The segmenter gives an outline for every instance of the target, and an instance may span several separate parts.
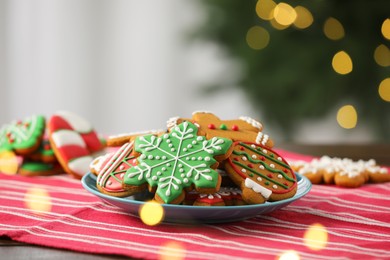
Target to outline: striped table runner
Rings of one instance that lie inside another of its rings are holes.
[[[138,218],[103,202],[83,189],[79,181],[65,175],[32,178],[15,175],[11,176],[0,173],[0,236],[6,236],[16,241],[56,248],[60,248],[90,253],[117,254],[138,258],[155,259],[237,259],[390,259],[390,191],[390,184],[369,184],[357,189],[349,189],[332,186],[313,185],[311,192],[301,199],[280,210],[267,215],[261,215],[244,221],[224,224],[187,225],[183,224],[162,224],[151,227],[146,225]],[[311,158],[284,152],[286,158],[305,159]]]

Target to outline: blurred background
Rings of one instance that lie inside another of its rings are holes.
[[[0,0],[0,125],[38,112],[47,116],[60,109],[73,111],[88,119],[99,132],[109,134],[164,128],[166,120],[173,116],[190,117],[193,111],[202,110],[214,112],[223,119],[232,119],[245,115],[258,119],[276,142],[321,143],[384,143],[390,140],[390,2],[386,0],[367,1],[307,0],[281,2],[269,0],[254,1],[220,0],[185,1],[175,0],[156,1],[148,0]]]

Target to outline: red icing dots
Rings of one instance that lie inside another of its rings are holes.
[[[272,174],[267,174],[267,177],[272,178],[273,178]]]
[[[250,162],[247,166],[250,168],[253,168],[253,166]]]
[[[245,148],[241,146],[240,149],[242,152],[243,150],[244,152]]]
[[[210,129],[215,129],[216,128],[214,124],[209,124],[208,127]]]
[[[233,125],[232,128],[233,131],[238,131],[239,129],[240,128],[236,125]]]

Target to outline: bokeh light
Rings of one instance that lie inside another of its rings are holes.
[[[252,26],[248,31],[246,37],[247,44],[253,49],[258,50],[260,50],[264,48],[268,45],[270,40],[270,36],[267,30],[264,28],[260,26]]]
[[[390,66],[390,51],[388,47],[382,44],[375,49],[374,55],[374,59],[377,64],[384,67]]]
[[[306,8],[302,6],[296,6],[295,9],[297,16],[294,22],[293,21],[294,26],[300,29],[304,29],[309,27],[313,22],[313,17],[310,11]]]
[[[1,151],[0,152],[0,172],[8,175],[12,175],[16,174],[18,170],[18,166],[19,166],[17,157],[14,152],[5,150]]]
[[[348,54],[344,51],[339,51],[339,52],[335,54],[332,60],[332,66],[335,71],[340,74],[344,75],[350,73],[353,69],[353,65],[352,60]]]
[[[293,24],[296,18],[297,18],[297,14],[294,8],[288,4],[286,3],[280,2],[282,3],[277,4],[274,9],[274,19],[275,19],[277,23],[287,26]]]
[[[300,258],[299,254],[295,251],[291,250],[284,252],[279,256],[278,260],[299,260]]]
[[[186,254],[186,250],[183,244],[175,241],[169,241],[164,244],[161,247],[158,255],[160,260],[180,260],[185,258]]]
[[[270,20],[270,22],[271,26],[278,30],[283,30],[289,27],[291,25],[282,25],[278,23],[275,19],[274,19]]]
[[[264,20],[270,20],[274,18],[273,16],[273,12],[276,5],[276,4],[274,1],[270,0],[259,0],[256,5],[256,12],[259,17]]]
[[[33,211],[37,214],[42,214],[46,212],[50,212],[52,207],[51,198],[49,194],[46,189],[41,188],[37,187],[30,187],[26,192],[24,199],[25,204],[26,208],[27,208]]]
[[[390,78],[385,78],[380,84],[378,89],[379,95],[384,101],[390,102]]]
[[[342,106],[338,111],[337,116],[337,121],[340,126],[346,129],[351,129],[355,127],[357,125],[358,117],[356,109],[351,105],[344,105],[346,106]]]
[[[381,29],[382,34],[386,39],[390,40],[390,20],[388,17],[383,23]]]
[[[328,233],[326,229],[322,224],[316,223],[311,225],[310,225],[308,229],[305,231],[304,238],[304,244],[309,248],[317,251],[325,248],[327,244],[328,240]]]
[[[331,17],[327,19],[324,24],[323,30],[326,37],[332,40],[339,40],[343,38],[345,34],[343,26],[338,20],[332,17]]]
[[[140,207],[139,214],[142,221],[147,225],[153,226],[158,224],[161,223],[164,217],[164,210],[162,206],[158,203],[154,201],[149,201],[144,204]]]

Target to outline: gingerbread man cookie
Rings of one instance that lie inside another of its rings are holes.
[[[224,166],[225,170],[236,184],[241,188],[243,200],[249,204],[260,204],[266,201],[276,201],[289,198],[295,195],[297,188],[297,180],[295,175],[288,163],[279,155],[274,151],[269,148],[254,143],[242,142],[236,142],[231,156],[225,161]]]
[[[184,121],[190,121],[198,125],[201,131],[203,132],[207,139],[214,137],[222,137],[230,139],[233,141],[251,142],[264,145],[271,148],[273,147],[273,142],[268,135],[262,132],[263,127],[261,123],[249,117],[241,117],[236,120],[222,120],[213,114],[208,112],[194,112],[191,119],[181,118],[177,117],[169,119],[167,123],[168,128],[174,127],[176,125]]]
[[[29,154],[37,150],[40,144],[44,133],[45,127],[45,118],[40,115],[34,115],[29,117],[22,120],[15,121],[10,124],[3,126],[0,130],[0,150],[12,150],[16,153],[22,155]]]
[[[124,179],[125,188],[132,190],[139,191],[143,189],[142,185],[148,184],[150,192],[155,190],[155,200],[161,203],[174,204],[179,204],[184,200],[185,194],[185,189],[191,189],[193,186],[198,192],[205,193],[213,193],[219,190],[221,182],[221,177],[215,169],[221,161],[230,155],[232,142],[230,139],[214,137],[208,140],[203,136],[198,135],[198,127],[190,122],[186,121],[172,128],[170,132],[158,137],[154,135],[149,135],[137,137],[135,143],[135,151],[140,154],[137,165],[127,170]]]

